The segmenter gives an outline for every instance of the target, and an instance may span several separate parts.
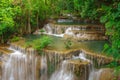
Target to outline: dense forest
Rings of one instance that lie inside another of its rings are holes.
[[[20,36],[24,34],[30,34],[34,32],[35,30],[40,28],[44,26],[43,25],[47,23],[48,19],[56,19],[60,17],[63,13],[72,14],[75,16],[79,17],[81,19],[86,19],[92,21],[98,21],[104,25],[105,25],[106,31],[106,35],[108,35],[109,39],[109,44],[106,44],[104,50],[108,52],[108,55],[112,55],[114,57],[115,61],[119,59],[120,57],[119,52],[120,54],[120,4],[119,0],[0,0],[0,41],[1,43],[5,43],[11,38],[15,35],[19,35]]]

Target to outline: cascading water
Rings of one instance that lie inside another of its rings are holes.
[[[51,77],[50,80],[80,80],[76,78],[76,76],[74,75],[74,70],[71,69],[72,65],[69,65],[69,60],[65,60],[62,62],[60,69],[57,70],[52,75]],[[76,59],[79,59],[84,61],[90,62],[90,60],[86,58],[84,53],[80,53],[79,56],[73,56],[73,58],[71,59],[70,60],[76,60]],[[85,75],[85,79],[84,80],[86,80],[87,79]],[[70,68],[70,69],[69,69]],[[86,74],[85,74],[86,75]]]
[[[66,60],[62,62],[62,65],[60,69],[56,71],[55,72],[50,79],[51,80],[75,80],[75,76],[72,70],[69,70],[68,72],[68,67],[70,66],[68,62],[68,60]],[[85,73],[84,76],[85,74],[84,80],[99,80],[101,72],[102,72],[102,69],[98,70],[95,70],[93,64],[91,60],[87,59],[85,54],[84,53],[80,53],[79,56],[72,56],[74,57],[70,60],[74,60],[79,59],[83,61],[86,61],[90,63],[90,65],[88,65],[89,67],[90,74],[85,72]],[[87,78],[87,74],[88,74],[90,75],[88,77],[90,78],[88,78]]]
[[[102,25],[75,25],[77,24],[73,25],[65,25],[55,24],[49,23],[45,25],[43,29],[45,30],[44,34],[53,35],[54,36],[61,37],[70,38],[68,37],[73,37],[73,39],[82,40],[104,40],[108,38],[104,35],[104,30],[105,30]]]
[[[79,58],[86,61],[89,61],[91,65],[89,66],[89,70],[90,72],[88,80],[99,80],[100,75],[102,71],[101,69],[99,70],[95,70],[92,60],[86,59],[86,57],[84,53],[80,53],[82,54],[79,54]]]
[[[35,77],[36,73],[35,71],[36,64],[35,66],[36,62],[34,56],[32,56],[32,55],[28,57],[27,55],[22,53],[19,51],[12,49],[10,49],[14,51],[10,56],[10,57],[7,62],[3,65],[3,67],[2,71],[3,69],[2,80],[36,80],[36,75]]]
[[[47,32],[50,36],[52,34],[52,30],[49,24],[46,24],[45,26],[46,34]]]
[[[13,53],[10,54],[10,58],[7,60],[8,61],[4,63],[2,67],[2,80],[40,80],[38,79],[43,80],[47,80],[47,60],[45,56],[42,56],[39,60],[39,57],[35,55],[35,51],[32,49],[25,51],[19,48],[20,47],[15,47],[14,45],[14,48],[10,48],[11,51],[12,49]],[[21,53],[24,52],[26,53]],[[15,50],[16,49],[18,50]]]
[[[74,32],[73,34],[72,29],[71,27],[67,29],[66,28],[65,34],[67,34],[73,36],[74,36]]]
[[[101,69],[99,70],[95,70],[97,71],[93,70],[91,71],[89,76],[89,80],[99,80],[102,72],[104,70]]]
[[[41,69],[40,73],[41,75],[40,80],[47,80],[47,61],[46,56],[42,56],[41,61]]]
[[[99,70],[97,71],[94,69],[92,61],[86,58],[86,55],[82,52],[78,55],[80,56],[74,56],[70,59],[62,61],[61,66],[62,67],[57,67],[57,66],[58,65],[54,65],[52,66],[56,66],[56,68],[54,69],[56,69],[54,73],[53,72],[50,78],[48,78],[48,69],[47,56],[43,56],[39,57],[39,58],[33,54],[36,52],[33,50],[31,50],[27,52],[21,49],[20,50],[16,50],[12,48],[9,48],[14,51],[10,56],[10,57],[6,63],[5,62],[2,68],[2,80],[80,80],[76,76],[74,72],[74,67],[76,67],[72,65],[68,62],[71,60],[80,60],[84,62],[84,61],[90,63],[90,66],[89,64],[85,66],[84,67],[84,73],[83,77],[84,76],[83,80],[99,80],[102,70]],[[40,60],[38,59],[40,58]],[[25,53],[22,53],[23,52]],[[87,66],[89,67],[86,67]],[[87,69],[88,68],[90,69]],[[90,71],[87,71],[88,70]]]
[[[50,25],[51,24],[46,24],[43,29],[45,30],[44,34],[46,34],[59,37],[63,37],[65,35],[63,34],[58,34],[54,33]]]
[[[51,26],[53,25],[47,24],[46,24],[43,29],[45,30],[44,34],[46,34],[59,37],[64,37],[64,33],[65,34],[72,36],[76,36],[75,35],[73,32],[73,30],[75,30],[79,31],[81,29],[73,27],[68,27],[65,31],[65,32],[60,34],[56,33],[59,31],[59,28],[55,28],[54,30]]]
[[[73,59],[81,59],[81,60],[90,62],[90,60],[86,58],[86,55],[82,52],[78,55],[80,56],[73,56]]]
[[[92,60],[87,59],[85,54],[84,53],[80,53],[79,56],[73,56],[73,59],[81,59],[81,60],[90,62],[89,69],[89,76],[88,80],[99,80],[100,78],[100,76],[103,70],[102,69],[98,70],[95,70]],[[85,78],[85,80],[86,80],[86,79]]]
[[[74,80],[74,75],[72,71],[69,71],[67,70],[68,66],[67,60],[63,61],[61,66],[59,70],[55,71],[55,74],[54,72],[50,79],[51,80]]]

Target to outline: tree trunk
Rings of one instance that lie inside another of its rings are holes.
[[[31,29],[30,18],[30,12],[29,10],[28,22],[28,33],[31,33]]]
[[[31,31],[31,26],[30,22],[31,18],[31,8],[29,8],[28,11],[28,32],[30,35]],[[30,0],[28,0],[29,7],[31,7],[31,5]]]
[[[1,43],[4,43],[4,39],[3,34],[2,32],[1,39]]]
[[[37,29],[39,29],[39,17],[37,12]]]

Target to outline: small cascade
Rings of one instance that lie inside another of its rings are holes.
[[[44,34],[46,34],[59,37],[63,37],[65,35],[63,34],[57,34],[56,28],[54,31],[52,28],[50,24],[46,24],[43,29],[44,30],[45,30]]]
[[[72,29],[71,27],[67,29],[66,28],[65,34],[67,34],[73,36],[74,36],[74,32],[73,34]]]
[[[52,29],[50,26],[50,24],[46,24],[44,28],[45,28],[47,34],[51,34],[49,35],[53,34]]]
[[[54,72],[50,79],[51,80],[75,80],[75,78],[73,72],[69,70],[68,69],[69,65],[68,67],[68,63],[65,59],[65,61],[63,61],[59,70],[55,71],[55,74]]]
[[[41,74],[40,80],[47,80],[47,60],[46,56],[42,56],[41,59],[41,67],[40,76]]]
[[[49,23],[45,25],[43,29],[45,30],[44,34],[53,35],[54,36],[68,38],[72,37],[73,38],[77,40],[104,40],[108,38],[105,36],[105,28],[101,25],[91,25],[93,24],[89,25],[62,25]]]
[[[50,79],[51,80],[79,80],[77,76],[76,78],[75,72],[74,69],[75,71],[74,60],[75,60],[79,59],[77,60],[87,61],[89,64],[90,60],[86,58],[84,53],[80,53],[79,56],[73,56],[73,58],[66,60],[63,61],[60,68],[55,71],[52,75]],[[83,69],[85,70],[81,72],[84,72],[81,74],[85,74],[81,76],[85,76],[83,77],[84,79],[85,80],[89,79],[87,78],[88,72],[87,74],[88,70],[89,69],[87,69],[89,65],[88,65],[81,67],[81,71]],[[73,63],[70,62],[74,61],[73,62]],[[79,62],[78,64],[80,64]]]
[[[94,65],[92,61],[92,60],[86,58],[86,56],[83,52],[78,55],[80,56],[73,56],[73,59],[81,59],[81,60],[90,62],[90,64],[88,66],[89,70],[89,74],[88,79],[86,79],[86,77],[83,79],[86,80],[100,80],[101,74],[103,71],[103,69],[96,70],[94,67]],[[87,75],[86,73],[85,75]],[[86,68],[86,67],[85,66],[85,68]],[[86,70],[85,69],[85,71],[86,71]]]
[[[96,70],[95,72],[95,70],[91,70],[89,77],[89,80],[99,80],[102,72],[103,70],[101,68],[100,70]]]
[[[90,58],[91,66],[89,68],[90,72],[89,70],[89,76],[88,80],[101,80],[100,78],[101,76],[102,71],[103,73],[103,69],[95,69],[94,65],[96,64],[93,64],[94,59],[92,58]],[[107,80],[108,80],[108,79],[107,78]]]
[[[86,55],[82,52],[78,55],[80,56],[73,56],[73,59],[81,59],[81,60],[90,62],[90,60],[86,58]]]
[[[12,47],[8,48],[14,52],[10,54],[10,56],[7,61],[3,63],[2,68],[2,80],[40,80],[38,79],[43,80],[47,80],[47,60],[46,56],[42,56],[42,57],[36,55],[35,53],[36,53],[34,49],[29,49],[31,48],[24,50],[26,49],[23,49],[17,46],[12,45],[10,46]]]

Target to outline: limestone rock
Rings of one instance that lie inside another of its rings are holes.
[[[102,70],[99,80],[113,80],[114,78],[114,76],[113,69],[107,68],[106,68],[102,69]]]

